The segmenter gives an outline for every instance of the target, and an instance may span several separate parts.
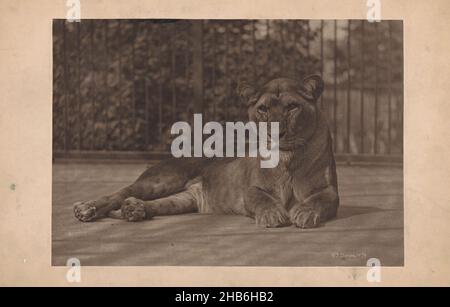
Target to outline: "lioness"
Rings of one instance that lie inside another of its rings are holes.
[[[324,115],[316,103],[324,88],[324,82],[320,76],[312,75],[300,82],[285,78],[280,78],[270,81],[259,90],[247,84],[241,84],[238,88],[239,96],[247,103],[249,120],[256,122],[279,122],[279,138],[280,160],[276,168],[260,168],[260,158],[174,158],[163,161],[147,170],[132,184],[109,196],[103,197],[97,200],[74,203],[75,217],[84,222],[91,221],[104,217],[124,218],[128,221],[139,221],[161,215],[169,215],[195,212],[245,215],[255,219],[257,225],[268,227],[279,227],[293,225],[302,228],[312,228],[336,216],[339,203],[336,169],[330,133]]]

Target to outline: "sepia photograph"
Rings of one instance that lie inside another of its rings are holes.
[[[365,266],[372,262],[379,266],[404,266],[403,154],[403,20],[372,22],[367,20],[269,19],[200,20],[186,19],[83,19],[77,22],[54,18],[52,26],[53,99],[52,108],[52,266],[66,266],[68,259],[77,259],[82,266],[261,266],[308,267]]]
[[[448,92],[450,86],[448,29],[450,6],[447,0],[347,0],[247,0],[126,0],[0,0],[0,140],[0,194],[3,200],[0,227],[0,287],[145,287],[147,295],[171,305],[186,303],[207,304],[239,302],[288,304],[313,287],[407,287],[450,286],[450,201],[449,115]]]

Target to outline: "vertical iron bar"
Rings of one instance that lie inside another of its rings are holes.
[[[294,68],[294,75],[297,75],[299,64],[301,60],[301,55],[299,58],[299,49],[297,48],[298,44],[298,28],[301,27],[301,22],[298,20],[296,20],[292,22],[293,27],[292,31],[293,37],[293,46],[294,54],[293,52],[294,57],[291,59],[293,70]]]
[[[78,148],[80,150],[82,149],[83,141],[81,125],[83,117],[82,114],[81,109],[82,111],[81,102],[82,102],[81,97],[81,35],[80,22],[76,22],[77,28],[77,67],[78,65],[77,74],[77,92],[78,114]]]
[[[90,58],[92,73],[92,85],[91,83],[93,93],[92,106],[93,110],[92,115],[92,138],[91,149],[94,149],[96,142],[96,101],[97,97],[96,84],[96,66],[94,60],[94,33],[95,29],[94,20],[91,20],[90,23],[91,27],[90,28]]]
[[[173,122],[175,122],[177,117],[176,100],[177,99],[176,94],[176,87],[175,83],[176,73],[175,71],[176,67],[176,61],[174,36],[176,35],[176,31],[175,27],[178,23],[173,23],[169,29],[171,33],[170,32],[169,39],[169,44],[171,59],[171,83],[170,81],[172,96],[171,94],[172,102],[172,118]]]
[[[108,85],[108,81],[109,61],[108,38],[108,29],[109,25],[108,20],[105,20],[104,38],[105,52],[105,66],[104,73],[105,93],[106,103],[104,103],[104,109],[103,107],[104,115],[104,132],[105,136],[103,149],[107,150],[108,146],[109,135],[108,132],[108,109],[110,101],[109,100],[110,97]]]
[[[404,99],[403,84],[403,79],[402,81],[402,90],[400,94],[401,99],[400,100],[400,127],[401,145],[401,152],[403,155],[404,149]],[[402,80],[404,77],[402,74],[402,76]]]
[[[186,49],[184,60],[185,60],[185,79],[188,84],[189,82],[190,76],[189,72],[190,58],[189,41],[187,37],[185,37]],[[185,33],[185,35],[190,35],[190,29],[185,30],[188,34]],[[188,28],[190,24],[189,22],[187,28]]]
[[[204,81],[203,72],[203,20],[194,20],[192,26],[193,50],[193,78],[194,100],[194,113],[203,113],[204,109],[204,92],[203,79]]]
[[[360,125],[361,133],[360,138],[361,136],[360,142],[361,150],[360,154],[364,154],[364,136],[365,132],[364,121],[364,98],[365,76],[365,40],[364,42],[365,36],[365,22],[363,19],[361,22],[361,81],[360,102],[361,113],[360,116]]]
[[[320,33],[320,68],[321,76],[323,79],[324,69],[324,20],[321,20]],[[324,105],[324,101],[323,103],[324,97],[322,93],[321,98],[321,106],[323,109]]]
[[[132,34],[133,40],[131,43],[131,78],[132,86],[131,84],[132,102],[132,121],[131,128],[133,132],[133,136],[134,142],[133,147],[137,146],[138,142],[139,143],[137,138],[139,134],[135,131],[136,125],[136,84],[135,79],[136,75],[135,70],[135,47],[136,49],[135,42],[138,35],[138,30],[137,23],[136,23],[132,21],[132,30],[134,33]]]
[[[240,83],[242,79],[243,72],[241,68],[242,68],[243,64],[242,55],[242,46],[243,42],[242,35],[242,29],[244,25],[243,21],[239,21],[237,24],[238,28],[237,35],[238,35],[237,42],[238,46],[237,65],[237,71],[234,75],[238,74],[237,75],[237,82]],[[239,110],[239,106],[236,101],[237,100],[232,99],[231,102],[233,105],[233,109],[232,107],[234,117],[237,115],[235,110]],[[253,83],[255,80],[255,75],[256,73],[255,68],[255,64],[254,66],[255,61],[254,52],[251,57],[253,64],[252,72],[253,76]],[[254,25],[255,24],[253,20],[249,21],[252,23],[252,29]],[[254,47],[254,38],[252,38],[252,43]],[[232,88],[230,88],[230,92],[232,92]]]
[[[256,45],[255,26],[255,20],[251,20],[252,30],[252,61],[253,71],[252,69],[253,77],[253,84],[257,83],[256,82],[256,75],[257,77],[256,68]]]
[[[225,49],[224,68],[224,74],[226,81],[226,92],[228,95],[229,87],[228,66],[228,51],[229,47],[228,34],[228,22],[225,22],[225,34],[224,38],[225,42]],[[229,107],[225,106],[225,120],[228,120],[229,112],[228,108]],[[224,107],[224,101],[226,102],[227,97],[223,97],[222,102],[222,107]]]
[[[150,129],[150,108],[149,93],[148,89],[150,80],[147,76],[151,75],[150,72],[150,63],[149,65],[150,55],[148,54],[152,54],[153,40],[152,42],[153,36],[153,23],[144,23],[145,29],[145,70],[144,83],[145,89],[144,87],[145,103],[145,149],[148,149],[150,144],[150,137],[149,133]],[[154,110],[152,107],[152,119],[154,119]],[[152,103],[156,100],[152,99]]]
[[[121,149],[122,139],[122,86],[122,52],[121,25],[121,21],[119,18],[118,23],[118,39],[119,43],[118,50],[119,59],[118,64],[119,62],[118,81],[118,86],[119,96],[118,94],[119,102],[118,110],[119,116],[118,128],[119,130],[119,139],[118,143],[119,145],[119,149]]]
[[[265,46],[267,48],[270,50],[271,49],[270,42],[270,22],[267,18],[266,23],[266,28],[265,43],[266,43]]]
[[[53,87],[55,90],[56,86],[59,90],[59,80],[65,76],[59,73],[63,62],[60,57],[62,52],[61,41],[58,39],[61,38],[62,40],[62,35],[63,27],[59,28],[60,22],[59,20],[53,20],[52,25],[52,43],[53,65],[52,69],[53,75],[52,74]],[[63,129],[59,129],[60,121],[64,119],[64,113],[61,119],[59,116],[59,111],[64,110],[60,103],[63,103],[64,92],[60,93],[53,89],[52,94],[52,150],[62,149],[59,146],[61,145],[59,139],[62,135],[64,140],[64,135],[60,132],[63,132]],[[61,34],[56,32],[61,29]],[[59,47],[57,43],[60,43]]]
[[[378,64],[379,58],[378,60],[379,55],[378,46],[379,43],[378,22],[375,22],[375,95],[374,116],[374,153],[377,154],[378,152]]]
[[[158,139],[161,146],[162,144],[163,139],[162,126],[162,120],[163,112],[162,108],[163,100],[163,88],[161,79],[158,83],[158,97],[159,95],[158,104]]]
[[[144,24],[145,28],[145,38],[144,42],[145,46],[145,65],[144,84],[145,106],[145,131],[144,135],[145,149],[147,150],[149,147],[149,111],[150,113],[149,105],[148,80],[147,75],[151,74],[150,73],[149,64],[149,52],[151,44],[149,42],[149,28],[151,24],[146,23]]]
[[[238,50],[236,58],[237,70],[233,75],[235,75],[237,79],[238,82],[240,82],[241,78],[241,73],[242,73],[240,69],[242,65],[242,34],[241,32],[243,24],[242,21],[240,21],[236,23],[237,25],[237,39],[236,37],[237,44],[237,48]]]
[[[185,69],[185,74],[184,78],[186,83],[185,91],[186,89],[186,95],[184,95],[188,97],[189,101],[193,101],[192,97],[188,96],[192,94],[189,90],[190,90],[190,66],[189,68],[190,62],[191,51],[190,49],[189,40],[191,32],[191,23],[187,21],[184,35],[185,45],[184,59]]]
[[[347,143],[346,152],[350,154],[350,139],[351,135],[350,131],[351,127],[351,90],[352,92],[351,85],[351,32],[351,20],[348,20],[348,32],[347,47],[348,63],[347,72]]]
[[[68,80],[69,76],[68,72],[67,61],[66,49],[67,47],[66,28],[66,21],[64,20],[62,21],[63,33],[63,60],[64,82],[64,151],[68,151],[68,104],[69,106],[68,97]]]
[[[216,60],[217,54],[217,46],[216,35],[217,37],[216,29],[216,25],[212,24],[213,33],[212,34],[212,48],[213,56],[212,83],[212,96],[213,102],[212,100],[213,108],[213,119],[217,121],[217,111],[216,90],[216,82],[217,58]]]
[[[308,59],[310,56],[310,34],[311,30],[310,26],[310,22],[308,19],[306,22],[306,48]]]
[[[269,65],[272,64],[267,62],[269,62],[271,57],[272,57],[272,49],[273,51],[272,45],[270,42],[270,22],[267,18],[266,23],[267,30],[265,38],[265,45],[264,43],[265,48],[267,48],[269,52],[268,51],[268,55],[266,58],[265,65]]]
[[[162,62],[163,56],[163,52],[161,49],[162,43],[162,37],[166,36],[163,31],[164,29],[163,25],[159,24],[155,32],[159,34],[157,42],[157,46],[159,46],[157,54],[158,58],[162,60],[158,66],[159,75],[158,82],[158,122],[157,126],[158,134],[158,145],[162,147],[163,137],[163,101],[164,97],[163,88],[164,77],[162,69],[163,64]]]
[[[280,30],[279,28],[280,34],[280,41],[281,47],[280,45],[281,55],[281,64],[280,62],[281,69],[281,73],[284,74],[285,72],[285,61],[284,56],[285,52],[285,48],[284,29],[284,25],[283,20],[280,20]]]
[[[401,22],[401,27],[400,31],[401,35],[401,45],[399,49],[401,56],[401,61],[400,59],[401,67],[400,65],[401,71],[401,78],[400,83],[401,81],[400,104],[400,123],[401,151],[402,155],[404,151],[404,35],[403,37],[404,29],[404,25],[402,20]]]
[[[391,123],[392,101],[392,50],[392,28],[391,21],[387,21],[388,23],[388,36],[389,34],[388,41],[389,48],[388,65],[388,154],[391,154],[392,139],[391,132]]]
[[[144,78],[144,90],[145,108],[145,112],[144,116],[145,118],[145,130],[144,135],[145,149],[146,151],[149,147],[149,110],[150,112],[149,107],[148,99],[149,101],[148,84],[147,82],[148,80],[146,76]]]
[[[333,111],[333,123],[334,127],[333,132],[333,143],[335,151],[337,150],[337,20],[334,20],[334,90]]]

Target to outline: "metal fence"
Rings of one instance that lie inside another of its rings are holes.
[[[162,153],[167,151],[171,138],[170,127],[177,120],[191,120],[193,113],[203,113],[206,120],[245,120],[245,113],[235,94],[236,83],[245,79],[260,85],[273,78],[283,76],[298,78],[311,73],[321,73],[327,86],[320,102],[328,115],[336,152],[340,157],[364,159],[369,161],[386,160],[401,160],[403,149],[403,28],[402,21],[383,21],[378,23],[356,20],[206,20],[202,21],[178,20],[83,20],[78,24],[54,19],[53,30],[53,147],[54,157],[65,157],[101,154],[106,157],[122,152]]]

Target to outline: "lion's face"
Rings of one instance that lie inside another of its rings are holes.
[[[249,120],[256,122],[279,122],[279,139],[280,149],[288,151],[305,144],[313,134],[316,128],[318,113],[316,103],[323,90],[323,80],[318,76],[311,76],[306,78],[301,83],[291,79],[281,78],[272,80],[258,90],[246,84],[240,85],[239,92],[240,96],[244,98],[248,105],[248,110]]]

